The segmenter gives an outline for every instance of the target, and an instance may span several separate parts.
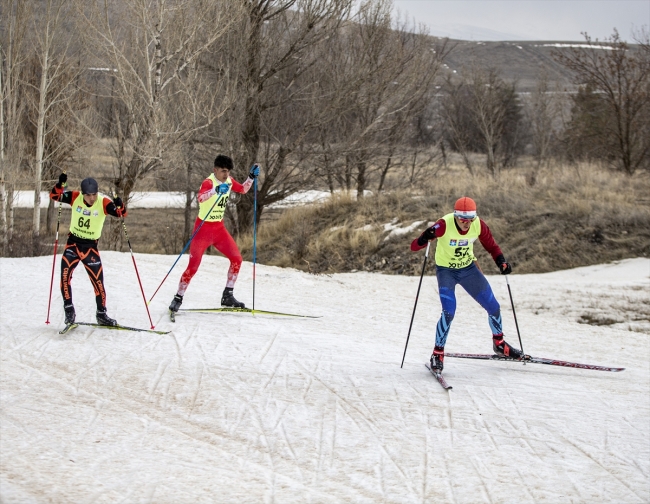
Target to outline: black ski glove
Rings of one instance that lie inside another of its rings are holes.
[[[67,180],[67,174],[65,173],[61,173],[59,176],[57,186],[61,188],[66,184]]]
[[[501,274],[503,275],[507,275],[511,273],[512,271],[511,265],[507,262],[503,254],[500,254],[496,259],[495,261],[498,267]]]
[[[117,213],[119,217],[124,217],[126,213],[124,207],[122,199],[118,196],[116,196],[113,201],[114,204],[116,208],[116,213]]]
[[[422,233],[417,242],[419,246],[424,246],[427,242],[436,238],[435,232],[435,228],[433,226],[428,228]]]

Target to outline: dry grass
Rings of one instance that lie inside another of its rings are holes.
[[[335,197],[324,203],[286,210],[277,219],[268,212],[263,214],[258,236],[257,258],[260,263],[300,269],[314,273],[326,273],[360,270],[419,275],[422,264],[422,254],[411,253],[409,243],[419,235],[425,223],[404,235],[392,236],[383,228],[388,222],[403,229],[418,221],[433,221],[452,210],[454,201],[464,194],[477,200],[479,214],[488,224],[505,255],[520,273],[539,273],[642,256],[650,254],[650,177],[646,172],[630,177],[591,166],[549,168],[538,175],[538,182],[533,188],[526,184],[527,168],[507,170],[497,180],[481,175],[472,177],[463,169],[447,170],[431,178],[427,184],[412,190],[400,190],[356,200],[348,196]],[[177,254],[183,247],[183,209],[163,210],[132,210],[127,219],[128,232],[135,252]],[[31,209],[17,209],[17,235],[28,236],[31,223]],[[485,272],[496,272],[495,265],[478,243],[475,252]],[[237,239],[243,255],[249,261],[252,257],[252,237],[248,235]],[[52,235],[44,234],[39,253],[51,253]],[[70,214],[65,208],[62,215],[61,236],[64,241]],[[110,227],[119,223],[108,218],[103,236],[110,237]],[[32,255],[18,247],[10,255]],[[110,248],[105,238],[101,240],[100,249]],[[125,240],[120,250],[128,250]]]
[[[348,196],[335,198],[323,204],[289,210],[278,221],[261,226],[258,238],[258,258],[261,263],[293,267],[317,273],[360,270],[419,275],[422,257],[409,251],[410,241],[418,236],[424,225],[407,234],[389,238],[382,225],[394,221],[404,228],[416,221],[433,221],[452,210],[455,199],[465,194],[477,200],[479,214],[488,224],[506,256],[520,273],[545,272],[647,255],[650,251],[650,181],[647,173],[631,177],[606,171],[593,166],[580,166],[573,168],[555,167],[541,173],[534,188],[526,185],[526,170],[510,170],[501,174],[498,181],[486,176],[471,177],[461,169],[440,174],[420,191],[401,191],[369,197],[357,202]],[[478,244],[474,251],[485,269],[493,268],[491,259]],[[241,250],[249,256],[253,242],[250,237],[240,239]]]

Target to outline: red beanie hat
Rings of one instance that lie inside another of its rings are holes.
[[[454,206],[454,215],[461,218],[471,219],[476,217],[476,204],[474,200],[468,197],[460,197],[456,202]]]

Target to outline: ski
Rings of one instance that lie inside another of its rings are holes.
[[[169,310],[170,321],[173,322],[175,322],[175,312],[173,310]]]
[[[447,383],[441,372],[435,371],[433,371],[429,365],[425,363],[425,367],[435,376],[437,380],[444,389],[447,390],[452,389],[453,387]]]
[[[79,326],[78,325],[77,323],[68,323],[70,324],[66,324],[66,325],[63,329],[59,331],[59,334],[63,335]]]
[[[268,315],[292,317],[303,318],[321,318],[320,316],[316,316],[293,314],[280,312],[261,310],[246,308],[224,307],[218,308],[210,308],[188,309],[181,309],[178,311],[189,312],[216,313],[249,313],[253,315],[259,314],[262,315]]]
[[[101,325],[96,323],[76,322],[75,325],[81,325],[94,327],[99,328],[117,330],[144,332],[159,334],[167,334],[172,331],[162,331],[149,329],[145,329],[126,326],[121,325],[111,326]]]
[[[626,368],[604,366],[578,363],[538,357],[534,357],[527,355],[520,359],[515,359],[500,355],[457,353],[445,353],[446,358],[447,357],[474,359],[504,361],[528,363],[533,363],[551,365],[574,368],[596,370],[614,372],[619,372],[624,370]]]

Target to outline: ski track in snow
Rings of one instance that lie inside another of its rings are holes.
[[[314,276],[293,270],[257,265],[256,308],[322,316],[318,319],[181,312],[171,324],[166,311],[187,258],[183,258],[149,307],[157,329],[173,331],[164,335],[83,327],[59,336],[64,314],[59,292],[53,296],[49,327],[45,323],[52,257],[0,259],[0,501],[10,503],[99,503],[294,502],[427,503],[650,502],[650,260],[642,258],[542,275],[510,275],[510,282],[526,353],[570,361],[627,367],[622,374],[539,365],[446,358],[444,374],[454,390],[445,391],[423,365],[431,354],[440,308],[435,277],[425,277],[403,370],[400,366],[418,278],[365,273]],[[150,327],[129,254],[102,251],[109,313],[125,326]],[[485,312],[459,288],[458,307],[447,345],[448,352],[490,353],[491,339]],[[184,309],[217,306],[227,270],[227,259],[206,255],[184,299]],[[136,258],[146,293],[152,292],[175,257],[139,254]],[[76,271],[73,293],[78,321],[94,321],[94,297],[85,272]],[[489,281],[501,303],[507,340],[518,344],[505,279],[491,275]],[[237,297],[251,305],[252,266],[244,263],[236,289]],[[579,323],[602,319],[607,325]]]

